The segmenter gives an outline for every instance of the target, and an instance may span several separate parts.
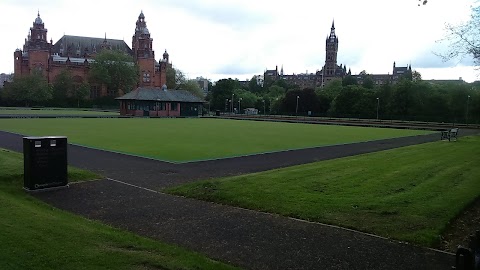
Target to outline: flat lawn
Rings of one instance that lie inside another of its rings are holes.
[[[26,135],[44,136],[49,135],[61,135],[68,136],[69,142],[103,149],[133,154],[176,162],[221,158],[292,149],[348,143],[424,134],[429,134],[427,131],[389,129],[288,123],[231,120],[213,119],[164,119],[133,118],[129,119],[0,119],[0,130],[10,131]]]
[[[168,189],[169,193],[269,212],[307,220],[337,225],[432,247],[440,240],[439,236],[451,220],[480,195],[480,137],[461,137],[457,142],[436,142],[345,158],[308,164],[265,172],[193,183]]]
[[[15,153],[0,149],[0,269],[232,269],[232,267],[213,261],[199,254],[187,251],[181,248],[145,238],[86,219],[52,207],[32,197],[22,190],[23,172],[23,158],[21,154]],[[70,168],[69,177],[70,181],[79,181],[98,177],[91,173]]]
[[[26,115],[63,115],[68,116],[72,115],[87,116],[91,115],[112,116],[116,116],[120,114],[116,112],[95,111],[91,110],[73,109],[10,109],[0,108],[0,115],[19,115],[17,116]]]

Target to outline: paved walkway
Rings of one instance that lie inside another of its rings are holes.
[[[60,208],[153,238],[180,245],[205,254],[212,258],[250,269],[449,269],[455,258],[450,254],[405,244],[345,229],[268,214],[164,194],[157,192],[161,188],[211,177],[240,174],[353,155],[439,140],[438,134],[316,148],[210,161],[181,164],[174,164],[69,145],[69,164],[101,173],[109,179],[75,184],[68,189],[36,194],[39,198]],[[0,147],[22,152],[21,136],[0,131]],[[461,130],[463,135],[477,132]]]

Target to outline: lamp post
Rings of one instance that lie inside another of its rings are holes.
[[[265,106],[265,100],[262,100],[263,104],[263,108],[264,108],[263,114],[266,115]]]
[[[239,114],[241,114],[241,102],[242,98],[239,98],[239,102],[238,100],[239,106]]]
[[[228,97],[226,100],[225,98],[225,113],[227,113],[228,99],[229,101]]]
[[[296,118],[298,115],[298,108],[299,96],[297,96],[296,101]]]
[[[378,121],[379,117],[379,99],[380,101],[379,97],[375,98],[377,99],[377,107],[376,118]]]
[[[231,106],[231,112],[233,115],[234,103],[234,95],[236,94],[232,93]]]
[[[468,126],[468,120],[469,106],[469,100],[471,96],[469,94],[467,98],[466,114],[466,123]]]

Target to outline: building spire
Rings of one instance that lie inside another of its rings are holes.
[[[335,32],[334,20],[332,20],[332,25],[330,34],[328,38],[329,39],[331,39],[332,40],[337,38]]]
[[[39,10],[37,10],[37,17],[34,22],[36,24],[43,24],[43,22],[41,18],[40,17]]]

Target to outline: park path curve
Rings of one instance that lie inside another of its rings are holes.
[[[439,134],[426,135],[281,152],[242,157],[182,164],[175,164],[72,145],[68,148],[69,164],[74,166],[98,172],[108,178],[103,180],[73,184],[68,189],[38,193],[35,196],[59,208],[149,237],[186,247],[222,261],[248,269],[449,269],[454,262],[453,255],[336,227],[302,221],[280,216],[164,194],[157,191],[162,188],[206,178],[247,173],[360,154],[438,140]],[[22,136],[0,131],[0,147],[22,152]],[[469,131],[462,134],[473,134],[477,131]]]

